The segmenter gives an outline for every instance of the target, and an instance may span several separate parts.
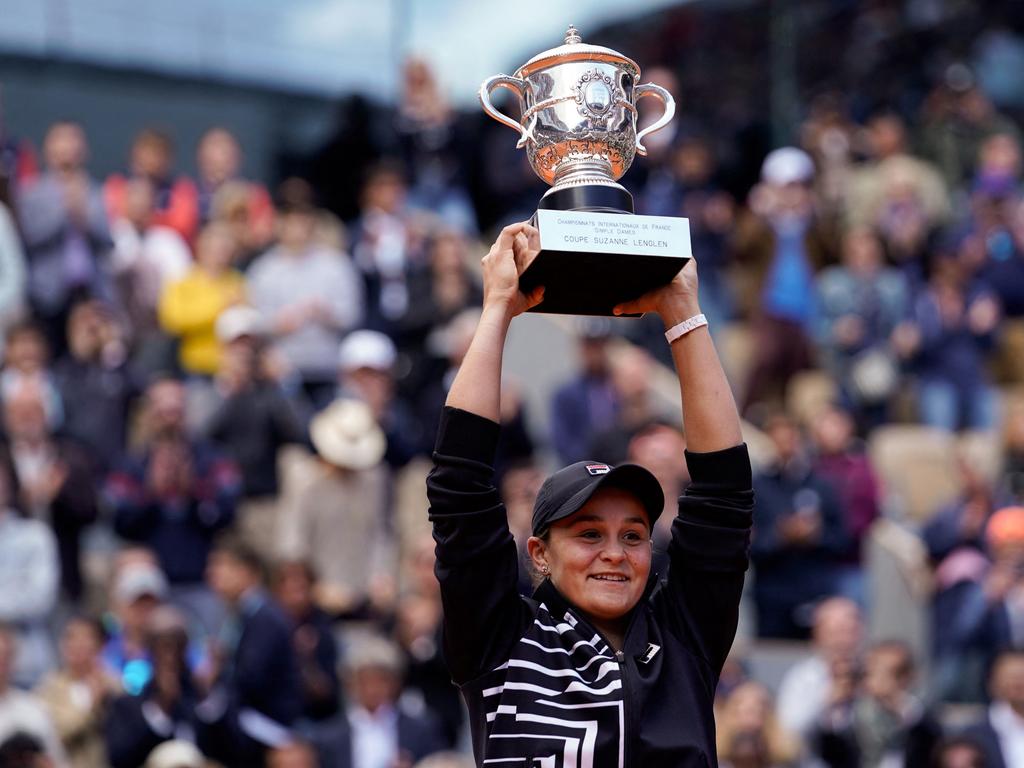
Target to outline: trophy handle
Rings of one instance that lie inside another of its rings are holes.
[[[647,151],[642,142],[643,137],[662,128],[672,120],[675,112],[675,102],[671,94],[665,89],[653,83],[638,85],[634,90],[634,102],[638,101],[645,96],[649,95],[658,98],[664,105],[664,113],[656,122],[639,132],[636,137],[636,152],[642,156],[647,156]]]
[[[494,119],[518,132],[521,137],[516,147],[520,147],[525,143],[527,136],[526,132],[521,124],[498,110],[491,102],[490,95],[495,88],[502,87],[512,91],[519,96],[521,104],[525,104],[525,81],[505,75],[496,75],[485,80],[478,92],[479,99],[485,112]]]

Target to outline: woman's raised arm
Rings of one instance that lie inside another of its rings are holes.
[[[671,342],[672,354],[680,385],[683,415],[688,451],[701,453],[713,452],[739,445],[742,441],[739,417],[733,396],[708,330],[705,324]],[[691,259],[670,283],[634,301],[616,306],[616,314],[653,311],[661,317],[667,330],[700,314],[696,263]]]
[[[500,389],[503,349],[511,319],[541,302],[544,288],[536,288],[528,297],[519,291],[518,276],[539,249],[539,235],[536,229],[525,223],[517,223],[504,228],[482,261],[484,290],[483,307],[481,318],[471,343],[447,396],[446,405],[473,413],[496,422],[500,421]]]

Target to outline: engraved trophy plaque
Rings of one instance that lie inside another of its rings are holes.
[[[540,200],[533,222],[540,231],[541,251],[519,278],[523,292],[545,285],[545,299],[531,311],[581,315],[611,315],[613,307],[670,281],[691,256],[688,222],[683,218],[634,215],[632,195],[618,183],[637,154],[644,155],[643,137],[669,124],[674,114],[674,98],[656,84],[637,84],[641,71],[634,61],[611,49],[583,43],[579,32],[570,24],[564,44],[537,55],[511,75],[498,75],[487,79],[478,91],[485,113],[519,133],[518,148],[525,148],[533,170],[551,187]],[[657,121],[638,133],[636,101],[650,95],[662,101],[665,110]],[[498,87],[512,91],[519,98],[522,116],[519,122],[495,109],[489,95]]]

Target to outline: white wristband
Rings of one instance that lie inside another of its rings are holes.
[[[701,313],[687,319],[668,329],[665,333],[665,337],[670,344],[690,332],[702,326],[708,325],[708,321],[705,315]]]

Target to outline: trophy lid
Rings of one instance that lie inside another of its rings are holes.
[[[635,62],[622,54],[609,48],[583,43],[581,35],[574,25],[570,24],[565,36],[563,45],[549,49],[533,57],[514,74],[518,78],[525,78],[535,72],[553,65],[574,61],[592,62],[596,61],[613,63],[632,72],[634,78],[639,78],[640,68]]]

